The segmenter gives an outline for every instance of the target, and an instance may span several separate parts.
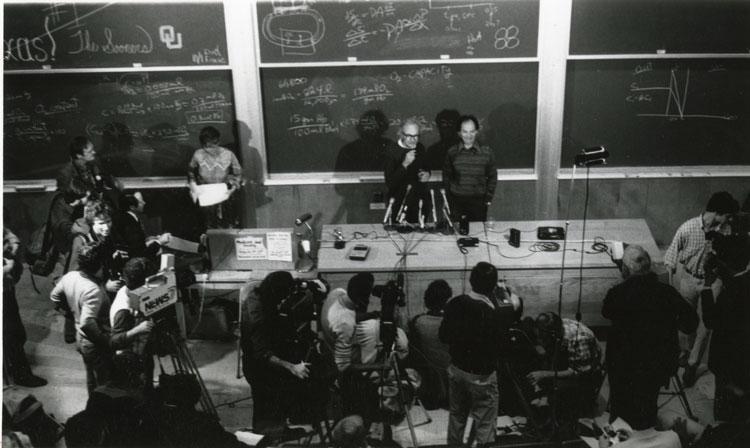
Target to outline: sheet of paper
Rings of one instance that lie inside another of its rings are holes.
[[[263,237],[249,236],[238,238],[235,239],[235,251],[237,260],[264,260],[269,259],[268,251],[264,243]]]
[[[195,202],[196,200],[200,206],[204,207],[218,204],[227,200],[230,195],[229,189],[225,183],[217,183],[213,184],[196,185],[194,188],[191,188],[191,196]]]
[[[272,261],[282,261],[291,262],[293,261],[292,252],[292,247],[291,232],[269,232],[266,234],[268,245],[268,259]]]

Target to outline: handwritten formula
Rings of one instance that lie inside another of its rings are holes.
[[[339,60],[346,57],[362,59],[435,59],[446,56],[452,58],[534,56],[536,52],[538,17],[538,1],[486,1],[482,2],[422,0],[418,1],[333,2],[329,1],[279,1],[259,3],[258,8],[262,39],[261,46],[262,60],[270,62],[313,60]]]

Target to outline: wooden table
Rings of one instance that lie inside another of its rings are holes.
[[[455,295],[469,290],[468,273],[477,262],[486,261],[495,265],[514,292],[524,299],[525,315],[533,316],[542,311],[556,311],[559,292],[563,240],[555,241],[561,247],[555,252],[538,252],[537,226],[565,226],[563,221],[510,221],[496,223],[490,228],[482,222],[471,222],[468,236],[481,240],[477,247],[466,247],[463,254],[457,244],[458,235],[417,232],[403,234],[395,231],[386,231],[380,224],[326,225],[322,228],[317,270],[335,287],[345,287],[349,278],[356,272],[373,272],[379,284],[395,277],[396,272],[405,272],[405,289],[407,294],[406,319],[423,312],[423,294],[429,283],[437,279],[445,279],[451,286]],[[576,311],[580,285],[583,320],[588,325],[604,325],[609,322],[601,317],[601,303],[608,289],[622,279],[619,270],[606,252],[594,252],[591,245],[597,240],[610,246],[613,240],[640,245],[650,253],[655,270],[663,270],[663,258],[644,219],[618,219],[614,220],[586,220],[585,239],[583,239],[583,221],[571,221],[569,225],[563,287],[563,317],[573,317]],[[365,261],[350,260],[347,255],[353,244],[365,244],[371,248]],[[521,243],[519,248],[509,246],[508,239],[510,227],[521,230]],[[334,249],[335,229],[341,230],[347,243],[344,249]]]

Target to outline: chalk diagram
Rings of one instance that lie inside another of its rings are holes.
[[[317,45],[325,35],[325,20],[319,12],[306,6],[300,7],[275,7],[273,12],[264,17],[262,25],[262,33],[264,38],[272,44],[280,47],[282,55],[303,55],[307,56],[315,54]]]
[[[639,87],[636,82],[631,84],[630,91],[634,94],[627,97],[627,101],[632,102],[650,102],[654,99],[652,95],[645,92],[667,92],[665,109],[663,113],[637,113],[636,116],[649,117],[658,117],[667,118],[672,121],[696,118],[708,119],[733,120],[737,119],[736,115],[701,114],[687,113],[686,104],[687,104],[689,83],[690,79],[690,69],[686,69],[684,78],[684,82],[679,82],[677,69],[671,69],[669,84],[666,86],[644,87]]]

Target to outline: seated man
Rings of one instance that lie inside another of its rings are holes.
[[[535,331],[537,338],[537,351],[541,356],[541,364],[547,366],[528,373],[527,378],[538,392],[541,402],[547,401],[551,405],[555,405],[552,386],[556,370],[557,376],[558,400],[557,407],[559,422],[563,424],[574,424],[579,417],[591,414],[596,402],[596,394],[602,381],[601,364],[601,351],[594,333],[582,323],[571,319],[561,318],[555,313],[548,312],[538,315],[535,324]],[[553,360],[557,352],[557,361]]]
[[[434,409],[440,407],[447,408],[448,402],[448,380],[447,369],[450,364],[450,356],[447,345],[439,340],[439,329],[443,319],[443,308],[452,295],[452,289],[444,279],[432,281],[424,293],[424,302],[427,312],[414,317],[409,324],[413,363],[422,377],[422,385],[419,392],[421,401],[427,409]]]
[[[167,244],[171,234],[167,233],[154,237],[147,238],[139,214],[143,214],[146,203],[141,193],[137,193],[124,195],[121,200],[120,205],[120,211],[115,217],[112,230],[112,236],[113,242],[116,248],[126,253],[128,257],[132,258],[137,257],[144,257],[150,259],[155,259],[163,245]]]

